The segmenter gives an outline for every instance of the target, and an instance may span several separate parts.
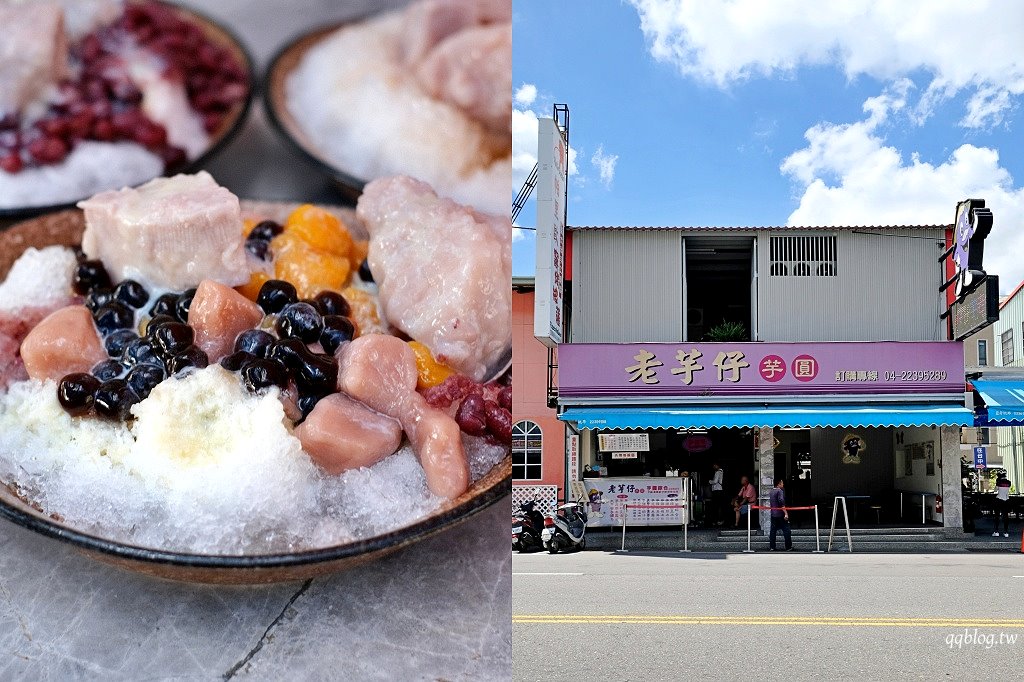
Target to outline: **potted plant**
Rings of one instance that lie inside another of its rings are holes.
[[[704,340],[710,342],[733,342],[748,341],[748,336],[747,331],[745,326],[742,322],[728,321],[723,320],[722,322],[714,326],[705,333]]]

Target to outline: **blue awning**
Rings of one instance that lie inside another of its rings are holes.
[[[568,409],[559,415],[559,419],[576,423],[578,427],[607,430],[626,429],[729,428],[775,427],[782,428],[855,427],[954,425],[963,426],[974,424],[974,414],[961,405],[951,404],[895,404],[882,405],[779,406],[775,407],[576,407]]]
[[[979,379],[971,382],[984,401],[986,406],[978,410],[977,426],[1019,426],[1024,425],[1024,379],[990,380]]]

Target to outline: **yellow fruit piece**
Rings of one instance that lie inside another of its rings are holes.
[[[352,250],[353,240],[347,228],[338,217],[323,209],[309,204],[305,204],[299,207],[288,216],[285,225],[285,232],[298,237],[314,248],[336,256],[348,258]]]
[[[346,259],[311,248],[299,248],[291,247],[275,255],[275,278],[290,282],[296,289],[300,298],[312,298],[323,290],[342,291],[349,277],[350,265]]]
[[[436,361],[427,347],[421,343],[410,340],[409,345],[416,357],[418,376],[417,388],[421,390],[438,385],[453,373],[452,369]]]
[[[365,240],[353,241],[352,249],[349,258],[353,270],[358,270],[362,263],[366,259],[368,252],[368,241]]]
[[[234,289],[250,300],[255,301],[263,284],[271,278],[266,272],[258,271],[251,274],[249,282]]]
[[[387,325],[382,324],[374,297],[367,291],[353,287],[349,287],[341,292],[352,308],[352,314],[351,318],[361,333],[389,333]]]
[[[243,220],[243,236],[248,237],[252,230],[260,221],[251,218],[247,218]]]

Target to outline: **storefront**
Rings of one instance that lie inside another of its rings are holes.
[[[623,502],[671,503],[681,498],[682,477],[688,477],[694,493],[691,509],[696,524],[715,518],[730,526],[734,520],[727,501],[738,492],[741,476],[747,476],[765,500],[777,477],[784,478],[790,505],[821,504],[830,510],[836,496],[846,497],[852,513],[862,522],[914,525],[924,521],[960,528],[960,430],[975,418],[964,405],[963,348],[959,342],[682,343],[565,344],[559,350],[560,419],[579,437],[581,477],[590,500],[594,525],[621,524]],[[679,524],[683,518],[675,511],[630,511],[630,524]],[[724,499],[718,509],[710,508],[708,485],[714,463],[724,470]]]

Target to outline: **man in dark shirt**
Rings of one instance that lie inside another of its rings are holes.
[[[770,515],[770,539],[769,546],[771,551],[776,551],[776,533],[781,529],[783,533],[786,552],[793,550],[788,513],[785,508],[784,478],[776,478],[775,485],[769,496],[771,510]]]

